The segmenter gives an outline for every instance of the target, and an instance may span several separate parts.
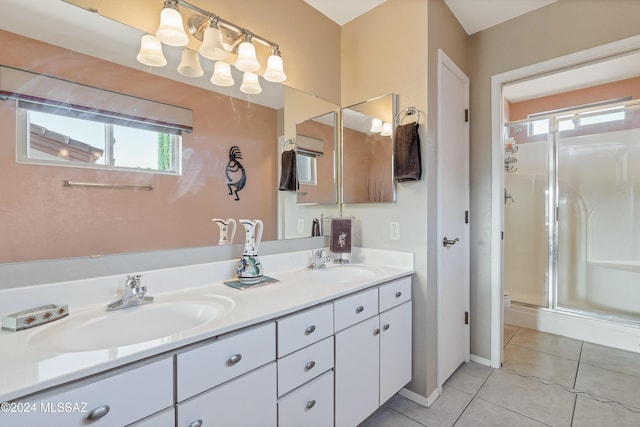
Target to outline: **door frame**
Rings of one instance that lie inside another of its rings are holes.
[[[504,220],[504,205],[503,201],[504,181],[503,151],[501,144],[505,119],[503,106],[505,101],[503,96],[502,87],[509,83],[533,78],[539,75],[556,72],[627,53],[634,50],[640,49],[640,36],[633,36],[628,38],[523,67],[491,76],[491,130],[492,134],[491,199],[491,287],[490,292],[491,306],[490,347],[491,351],[490,366],[494,368],[500,368],[502,360],[503,340],[503,297],[504,293],[503,272],[503,247],[502,235]]]
[[[437,231],[436,235],[437,257],[436,279],[437,283],[437,307],[441,307],[442,297],[440,275],[441,277],[441,263],[443,247],[438,240],[443,236],[442,227],[442,217],[440,210],[444,196],[442,189],[443,179],[442,180],[441,153],[440,146],[447,142],[442,140],[440,129],[443,125],[442,103],[446,94],[441,93],[442,83],[442,69],[446,68],[465,84],[465,108],[469,110],[470,87],[469,78],[442,49],[438,49],[438,66],[437,77],[438,81],[437,106],[437,135],[436,139],[437,165],[437,191]],[[469,223],[465,227],[464,236],[461,236],[460,243],[464,243],[465,261],[466,270],[465,275],[465,285],[464,306],[467,313],[469,313],[470,301],[470,264]],[[467,160],[465,166],[465,207],[469,212],[470,200],[470,180],[469,124],[468,120],[465,124],[465,156]],[[440,331],[441,319],[441,313],[438,308],[437,315],[437,360],[437,387],[441,394],[444,381],[441,377],[439,344],[443,338]],[[465,362],[470,361],[470,328],[468,323],[465,328]],[[461,117],[464,112],[460,111]]]

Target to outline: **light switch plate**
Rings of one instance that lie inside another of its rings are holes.
[[[399,222],[391,222],[389,223],[390,227],[390,240],[400,240]]]
[[[304,233],[304,219],[298,219],[297,226],[297,232],[300,234]]]

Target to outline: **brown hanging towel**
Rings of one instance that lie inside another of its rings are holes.
[[[279,191],[297,191],[299,187],[298,182],[297,175],[296,154],[295,150],[282,151],[281,160],[281,175],[279,187]]]
[[[420,146],[419,125],[416,121],[405,125],[400,125],[396,127],[396,135],[394,151],[394,177],[397,182],[411,181],[420,180],[422,172]]]

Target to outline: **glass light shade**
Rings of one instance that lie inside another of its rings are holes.
[[[142,37],[140,50],[137,56],[137,60],[141,63],[149,66],[158,67],[166,65],[167,61],[163,54],[161,43],[155,36],[146,34]]]
[[[177,69],[178,72],[183,75],[189,77],[198,77],[203,76],[204,72],[200,65],[199,61],[199,57],[196,51],[192,50],[193,49],[183,48],[182,54],[181,61]]]
[[[256,54],[255,48],[251,42],[246,41],[241,43],[238,48],[238,56],[236,61],[235,66],[238,70],[246,72],[252,72],[256,71],[260,69],[260,65],[257,59]]]
[[[245,72],[243,77],[243,81],[239,89],[244,93],[249,94],[257,94],[263,91],[259,83],[258,75],[254,73],[250,72]]]
[[[225,58],[227,54],[223,45],[222,35],[219,29],[211,26],[204,30],[203,42],[198,52],[205,58],[213,60],[219,60]]]
[[[156,32],[156,36],[161,42],[171,46],[186,46],[189,40],[187,35],[184,29],[182,17],[177,10],[170,8],[164,8],[161,12],[160,24]]]
[[[382,130],[380,134],[382,136],[391,136],[392,134],[392,127],[391,123],[385,122],[382,125]]]
[[[278,55],[271,55],[267,61],[267,67],[263,75],[264,79],[268,81],[275,82],[281,82],[286,80],[286,75],[283,69],[283,62],[282,58]]]
[[[370,132],[375,133],[380,133],[382,130],[382,122],[380,119],[374,118],[373,117],[372,122]]]
[[[220,86],[231,86],[235,83],[232,76],[231,71],[230,65],[228,63],[221,61],[216,61],[214,68],[214,72],[210,81],[214,84]]]

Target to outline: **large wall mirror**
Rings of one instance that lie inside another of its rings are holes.
[[[141,32],[109,19],[86,11],[62,1],[57,1],[40,10],[30,2],[12,0],[4,5],[0,34],[0,64],[91,87],[188,109],[193,112],[193,132],[182,134],[181,174],[175,175],[139,170],[106,170],[16,162],[17,102],[11,98],[0,102],[0,179],[7,184],[3,188],[0,263],[18,262],[218,245],[219,229],[211,218],[261,218],[265,224],[263,240],[310,237],[312,219],[337,213],[337,202],[310,206],[298,204],[297,194],[285,195],[278,191],[279,160],[284,139],[296,136],[298,123],[333,117],[334,126],[324,123],[326,135],[335,134],[335,115],[339,113],[339,106],[295,89],[262,80],[263,93],[255,95],[216,91],[217,87],[201,88],[176,73],[170,78],[122,65],[124,55],[136,57]],[[78,47],[81,32],[74,26],[83,24],[98,28],[112,40],[103,51],[97,44],[89,56]],[[322,161],[335,162],[335,139],[327,138]],[[332,188],[335,200],[335,174],[321,174],[318,168],[317,182]],[[113,184],[104,188],[64,186],[65,181]],[[245,174],[246,182],[237,194],[230,194],[230,184],[240,181],[238,173]],[[174,53],[166,52],[168,61],[180,62],[177,47]],[[203,64],[206,84],[214,67]],[[232,243],[241,243],[244,237],[239,232]],[[66,28],[62,34],[54,28]]]
[[[393,177],[393,148],[395,107],[395,97],[393,93],[357,104],[342,109],[343,133],[342,150],[343,180],[342,184],[343,194],[343,203],[388,203],[396,201],[396,189]]]

